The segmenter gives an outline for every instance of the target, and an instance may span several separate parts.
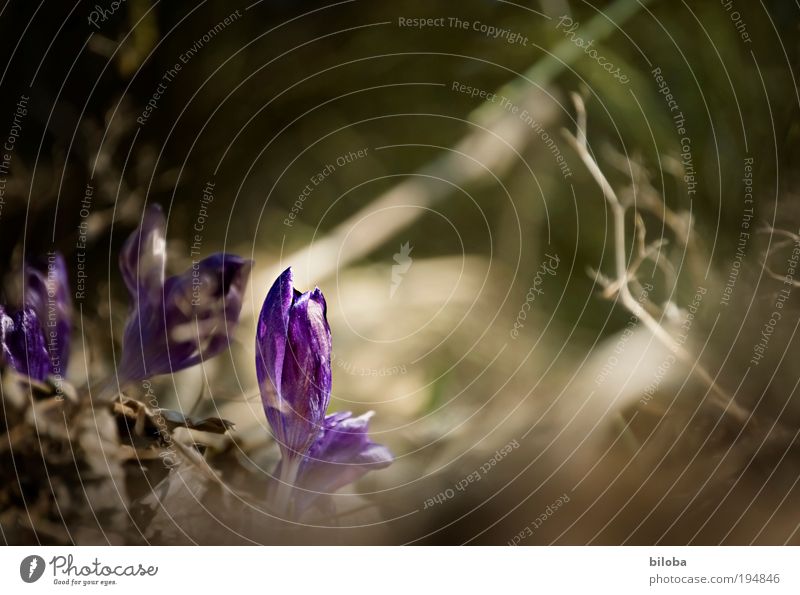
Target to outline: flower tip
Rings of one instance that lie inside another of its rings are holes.
[[[293,282],[293,273],[290,266],[285,271],[278,276],[269,290],[265,299],[262,309],[262,316],[267,316],[270,311],[282,317],[288,316],[288,312],[293,302],[295,292]]]
[[[155,230],[160,230],[162,234],[165,233],[166,224],[166,220],[162,206],[157,203],[150,203],[144,210],[142,214],[141,226],[138,231],[143,236]]]
[[[318,304],[323,308],[323,315],[327,315],[327,306],[325,298],[323,293],[317,286],[310,293],[309,297],[310,301],[316,302]]]
[[[291,265],[282,272],[276,280],[275,284],[282,283],[287,283],[291,287],[293,287],[293,283],[294,279],[293,271]]]

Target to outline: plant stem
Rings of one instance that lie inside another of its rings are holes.
[[[276,496],[276,508],[279,513],[289,516],[291,512],[291,496],[297,477],[302,459],[295,457],[285,457],[281,466],[281,471],[279,479],[279,484]]]

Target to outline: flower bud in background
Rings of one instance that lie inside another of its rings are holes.
[[[59,253],[50,253],[46,260],[41,259],[25,265],[25,274],[24,303],[34,310],[43,331],[50,361],[50,372],[58,376],[65,376],[69,358],[72,308],[67,270],[63,256]]]
[[[2,343],[2,353],[3,363],[18,372],[36,380],[43,381],[47,378],[50,372],[50,363],[42,327],[33,308],[26,306],[20,310],[9,315],[4,308],[0,307],[0,343]]]
[[[124,333],[119,375],[122,384],[156,375],[176,372],[218,355],[229,346],[230,336],[238,323],[244,292],[253,262],[234,255],[218,253],[197,262],[183,274],[165,279],[166,252],[165,219],[160,207],[152,204],[145,213],[141,227],[127,239],[120,256],[120,270],[133,302]]]
[[[308,452],[322,428],[331,390],[331,335],[326,316],[326,302],[319,288],[302,294],[294,289],[291,269],[287,269],[279,276],[268,293],[259,316],[256,338],[256,370],[265,413],[286,461],[299,461]]]
[[[0,336],[3,363],[16,371],[43,382],[50,374],[65,375],[69,354],[71,323],[71,304],[67,272],[63,257],[57,253],[51,253],[47,259],[25,264],[24,271],[23,308],[13,311],[0,307]]]

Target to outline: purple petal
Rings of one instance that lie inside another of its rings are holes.
[[[141,226],[128,237],[121,251],[119,264],[123,279],[131,295],[137,300],[141,298],[152,301],[156,301],[164,283],[166,259],[166,241],[165,237],[166,223],[161,207],[156,204],[151,204],[143,215]]]
[[[123,350],[119,373],[123,382],[144,379],[155,375],[171,373],[193,366],[220,353],[228,347],[231,334],[238,322],[246,286],[253,262],[230,254],[216,254],[196,263],[181,275],[167,279],[155,300],[140,300],[128,321],[123,339]]]
[[[256,334],[256,369],[259,386],[264,386],[265,381],[269,379],[277,392],[280,392],[282,372],[288,331],[289,313],[295,292],[293,288],[293,278],[291,268],[287,268],[276,280],[267,295],[260,313]]]
[[[323,429],[305,459],[300,471],[299,485],[304,489],[325,494],[332,494],[342,487],[354,482],[370,471],[387,467],[392,463],[393,457],[390,451],[384,446],[372,442],[368,435],[368,423],[374,412],[370,412],[355,418],[350,412],[338,412],[326,417]]]
[[[330,398],[331,384],[331,337],[326,315],[326,303],[320,290],[299,294],[293,287],[291,269],[287,269],[274,283],[265,300],[259,319],[256,341],[256,367],[265,413],[285,457],[301,457],[309,450],[320,430]]]
[[[49,253],[47,260],[26,264],[25,271],[26,283],[24,299],[26,305],[32,308],[35,312],[45,335],[49,353],[51,372],[59,377],[65,375],[68,363],[71,328],[72,307],[69,288],[68,276],[64,259],[60,253]]]
[[[50,362],[41,326],[33,308],[25,307],[23,309],[10,315],[0,308],[0,338],[5,363],[13,369],[34,379],[42,381],[46,379],[50,372]]]

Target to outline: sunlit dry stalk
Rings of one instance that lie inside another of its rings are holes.
[[[677,342],[672,336],[633,295],[629,285],[635,278],[636,270],[642,261],[657,251],[660,245],[657,241],[649,246],[644,245],[643,222],[637,218],[638,235],[640,242],[638,255],[629,266],[627,259],[625,224],[626,209],[589,150],[586,135],[586,112],[583,100],[578,94],[573,93],[572,98],[576,109],[577,125],[576,134],[564,129],[564,135],[579,156],[602,191],[613,217],[614,235],[615,279],[609,279],[601,275],[597,277],[599,283],[604,286],[606,297],[617,296],[624,307],[640,320],[666,348],[698,375],[712,392],[712,400],[738,421],[744,424],[750,417],[750,413],[735,402],[732,396],[719,386],[711,375],[699,362],[696,357]]]

